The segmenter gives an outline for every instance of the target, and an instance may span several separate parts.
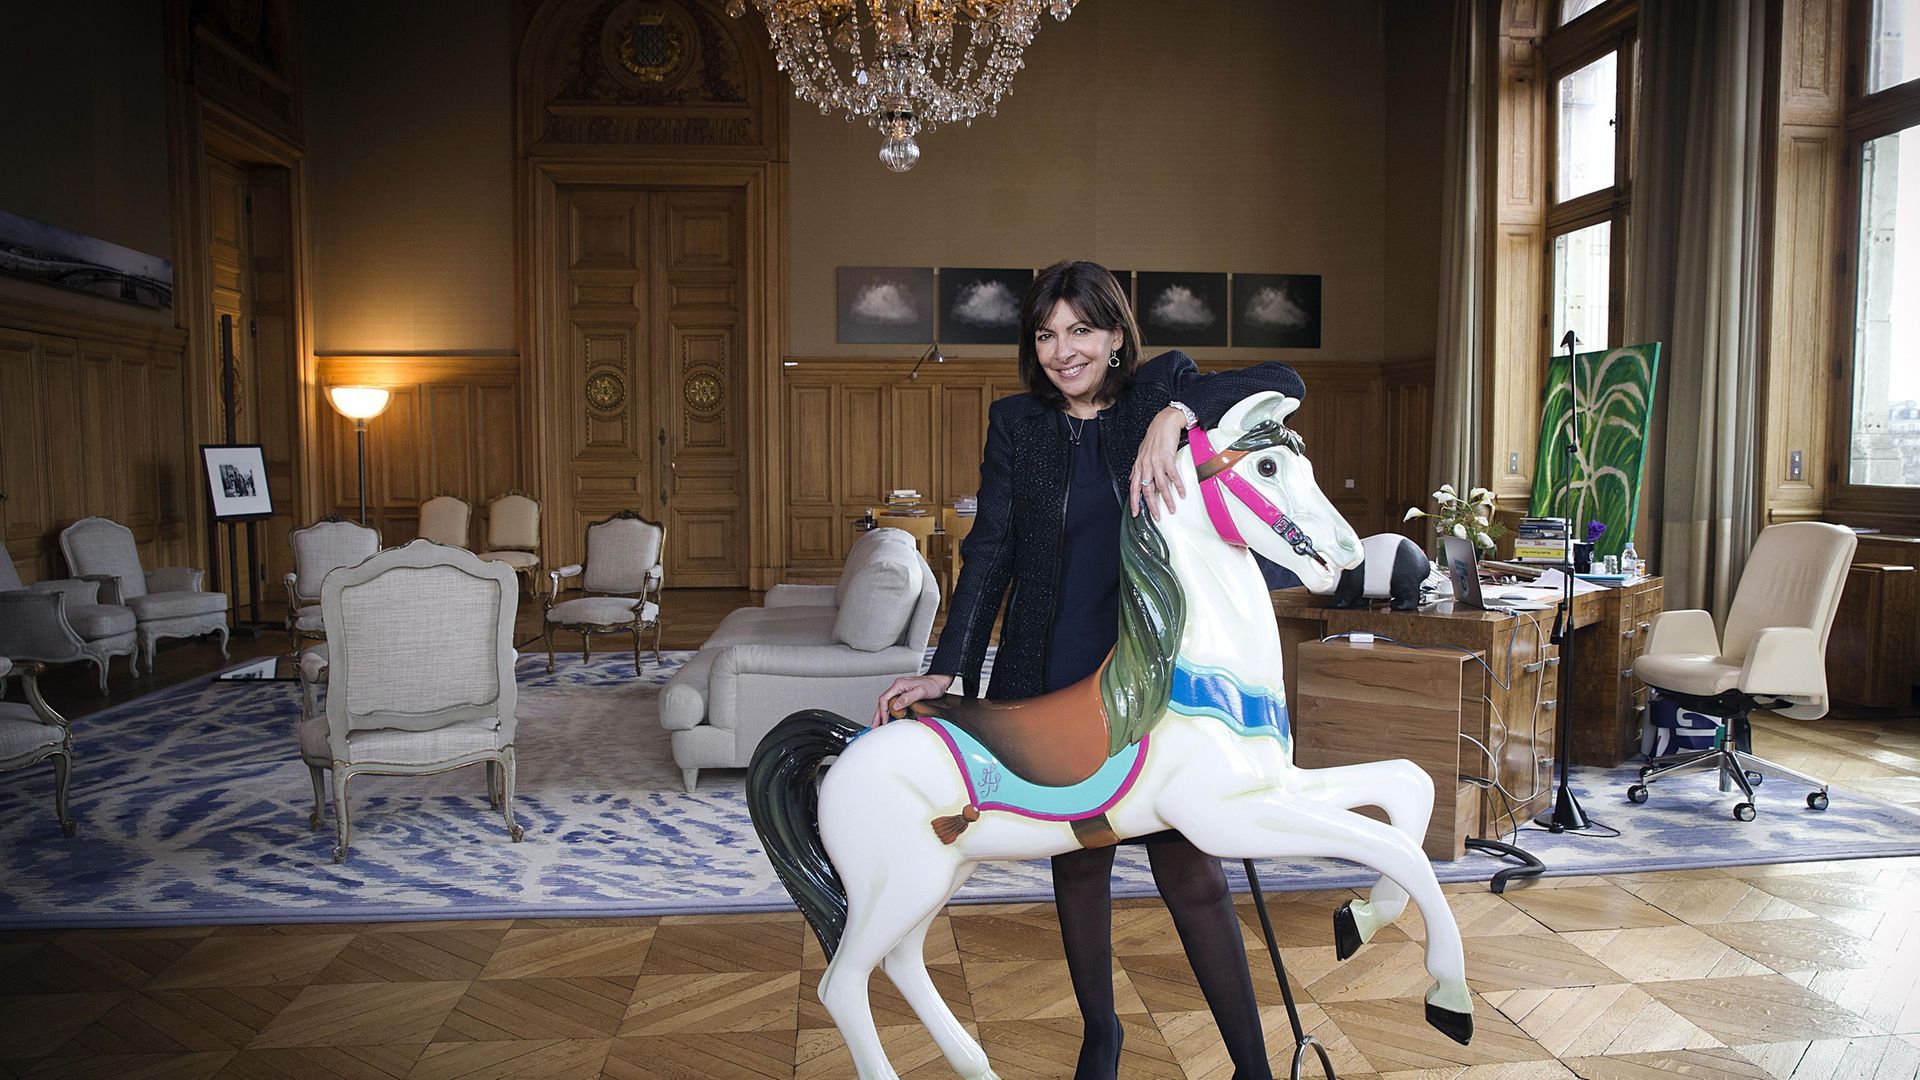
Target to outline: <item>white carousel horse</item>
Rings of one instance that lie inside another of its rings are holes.
[[[831,957],[818,994],[846,1040],[861,1080],[893,1080],[868,1004],[868,978],[881,964],[962,1078],[995,1078],[985,1054],[947,1008],[924,967],[924,939],[932,921],[981,860],[1033,859],[1172,829],[1221,859],[1334,857],[1365,864],[1383,874],[1368,896],[1335,912],[1336,939],[1342,960],[1401,914],[1410,896],[1426,921],[1427,1021],[1463,1044],[1471,1037],[1471,1005],[1459,932],[1421,844],[1433,806],[1432,781],[1405,759],[1309,771],[1292,766],[1277,625],[1250,546],[1323,593],[1362,558],[1357,536],[1317,487],[1300,438],[1283,423],[1299,402],[1270,390],[1239,402],[1211,432],[1192,429],[1177,462],[1187,493],[1157,525],[1149,514],[1123,515],[1121,632],[1102,670],[1076,686],[1024,702],[1000,703],[950,697],[915,704],[914,719],[873,729],[820,710],[797,713],[772,730],[755,753],[748,784],[750,809],[770,858]],[[1386,809],[1390,826],[1352,811],[1368,804]],[[839,758],[820,778],[822,760]]]

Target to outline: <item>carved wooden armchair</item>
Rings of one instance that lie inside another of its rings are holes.
[[[26,768],[51,759],[54,769],[56,814],[64,835],[72,837],[77,829],[67,806],[73,748],[70,726],[67,720],[51,708],[40,694],[36,678],[44,669],[39,663],[27,663],[17,666],[8,658],[0,655],[0,694],[4,694],[6,684],[15,676],[22,680],[26,704],[0,701],[0,772]]]
[[[73,523],[59,534],[60,544],[74,577],[99,583],[99,604],[130,607],[136,619],[136,641],[151,674],[156,642],[162,639],[218,634],[222,657],[228,656],[228,598],[224,593],[201,591],[204,571],[196,568],[166,567],[147,572],[141,565],[133,531],[104,517],[87,517]]]
[[[285,575],[284,582],[287,592],[286,623],[293,653],[297,653],[304,641],[326,639],[321,599],[323,582],[329,572],[340,567],[356,565],[375,554],[381,548],[378,530],[330,514],[310,525],[289,534],[294,570]]]
[[[98,604],[99,582],[65,578],[23,586],[11,559],[0,555],[0,654],[13,660],[58,663],[86,661],[97,666],[101,693],[106,694],[109,660],[115,656],[129,656],[129,674],[137,674],[135,615],[127,606]]]
[[[519,491],[511,491],[494,499],[489,505],[486,539],[479,553],[481,558],[505,563],[517,573],[525,576],[529,597],[535,592],[540,561],[538,552],[540,503]]]
[[[586,531],[584,564],[573,564],[550,572],[551,587],[545,602],[544,623],[550,673],[554,666],[553,635],[555,628],[580,633],[583,639],[583,660],[590,658],[590,637],[595,634],[632,633],[635,668],[639,667],[641,633],[647,628],[653,629],[655,661],[660,659],[661,626],[659,604],[663,579],[664,527],[631,510],[621,510],[607,519],[590,525]],[[583,595],[564,601],[560,599],[562,581],[580,575]]]
[[[331,771],[337,840],[333,861],[344,862],[351,843],[350,780],[360,774],[425,775],[485,762],[490,806],[501,810],[512,841],[523,839],[513,814],[517,691],[512,633],[519,598],[512,569],[458,548],[417,539],[326,575],[321,600],[329,641],[302,655],[303,712],[298,734],[302,758],[313,773],[316,805],[310,821],[317,829],[322,814],[323,774]]]

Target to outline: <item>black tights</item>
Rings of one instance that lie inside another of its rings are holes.
[[[1270,1080],[1271,1075],[1238,918],[1219,861],[1174,833],[1146,844],[1155,883],[1172,916],[1185,951],[1235,1067],[1234,1080]],[[1057,910],[1070,974],[1085,1026],[1075,1080],[1112,1080],[1116,1077],[1123,1033],[1115,1011],[1111,970],[1111,875],[1114,847],[1076,850],[1051,859]]]

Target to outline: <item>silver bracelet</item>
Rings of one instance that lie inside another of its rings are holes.
[[[1188,427],[1198,427],[1198,418],[1192,409],[1180,401],[1170,401],[1168,407],[1178,409],[1182,414]]]

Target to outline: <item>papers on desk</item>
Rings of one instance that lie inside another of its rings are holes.
[[[1565,584],[1564,572],[1558,569],[1547,569],[1528,591],[1542,590],[1554,596],[1564,596]],[[1575,596],[1604,591],[1606,586],[1582,579],[1576,574],[1574,581],[1574,592]]]

